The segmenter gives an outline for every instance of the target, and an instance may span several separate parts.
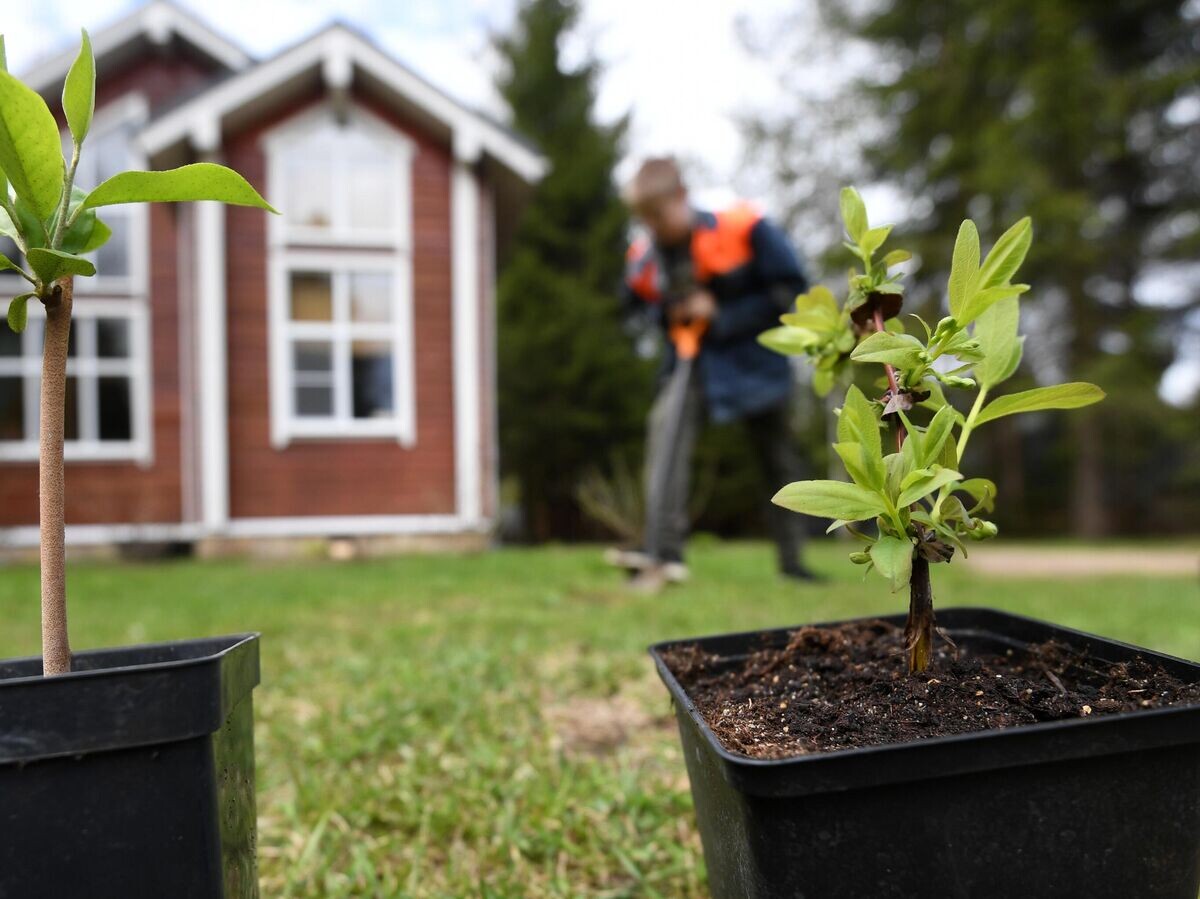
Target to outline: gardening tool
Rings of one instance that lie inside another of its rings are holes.
[[[663,392],[665,408],[663,439],[657,441],[657,457],[649,460],[650,468],[649,490],[647,490],[644,552],[655,565],[661,563],[660,533],[668,485],[668,476],[675,444],[678,439],[694,369],[694,364],[709,324],[707,320],[698,318],[674,323],[668,328],[668,336],[675,349],[676,363]]]

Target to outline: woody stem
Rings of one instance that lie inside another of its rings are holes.
[[[884,366],[892,395],[897,396],[900,392],[895,369],[891,364],[885,362]],[[906,436],[903,424],[897,420],[896,433],[897,451],[901,450]],[[880,309],[876,308],[873,314],[875,330],[882,333],[885,329],[883,317]]]

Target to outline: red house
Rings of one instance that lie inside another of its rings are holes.
[[[447,97],[353,29],[337,24],[261,62],[169,2],[154,2],[93,37],[98,66],[97,112],[77,181],[86,188],[125,168],[166,168],[198,160],[219,160],[241,171],[283,214],[202,204],[113,207],[105,212],[114,237],[97,255],[98,277],[77,282],[67,421],[68,542],[75,544],[182,541],[208,543],[270,538],[454,535],[477,540],[490,531],[496,515],[494,268],[523,198],[542,172],[543,159],[510,131]],[[21,336],[0,325],[0,545],[19,547],[37,544],[36,437],[40,326],[32,305],[30,328]],[[24,77],[55,109],[73,52],[46,61]],[[5,297],[20,292],[14,278],[0,274]]]

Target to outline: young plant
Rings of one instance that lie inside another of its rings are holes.
[[[10,300],[7,316],[8,326],[17,333],[26,329],[29,301],[41,302],[45,310],[39,425],[39,501],[43,669],[45,676],[69,672],[71,663],[67,626],[65,579],[65,493],[63,456],[66,367],[73,298],[73,278],[97,273],[87,255],[104,244],[111,233],[95,210],[115,204],[209,200],[276,211],[236,172],[212,163],[198,163],[167,171],[118,173],[87,193],[74,185],[74,177],[95,109],[95,60],[86,30],[79,51],[65,79],[61,103],[71,139],[70,160],[65,161],[58,125],[43,98],[6,71],[3,39],[0,35],[0,233],[13,239],[23,258],[14,261],[0,254],[0,271],[13,270],[29,282],[30,290]]]
[[[997,527],[982,516],[992,513],[997,489],[992,481],[962,473],[965,450],[975,429],[1013,413],[1085,407],[1105,397],[1095,384],[1067,383],[987,399],[1019,367],[1024,339],[1019,334],[1019,298],[1029,286],[1011,283],[1029,248],[1033,231],[1028,217],[1009,228],[982,259],[977,228],[970,219],[962,223],[955,243],[947,290],[950,314],[932,327],[914,315],[924,339],[906,333],[899,320],[904,288],[889,271],[911,255],[897,249],[874,261],[891,227],[869,228],[863,200],[853,188],[842,189],[841,208],[850,249],[862,265],[862,271],[850,270],[848,297],[840,309],[829,290],[819,286],[796,300],[796,311],[759,339],[780,352],[807,357],[817,367],[816,389],[827,391],[850,362],[883,366],[879,396],[869,397],[852,384],[839,411],[835,449],[851,480],[805,480],[782,487],[773,501],[799,513],[833,519],[828,531],[844,527],[864,545],[849,558],[885,576],[894,592],[909,585],[910,603],[905,634],[909,671],[922,672],[930,662],[935,623],[929,565],[950,561],[957,549],[966,555],[966,543],[995,537]],[[944,388],[975,393],[966,416],[946,400]]]

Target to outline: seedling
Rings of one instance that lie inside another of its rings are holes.
[[[932,328],[918,316],[911,315],[924,339],[905,332],[900,316],[904,288],[893,269],[911,255],[896,249],[875,260],[892,226],[869,227],[865,206],[858,192],[848,187],[841,192],[841,211],[849,241],[845,245],[862,266],[850,271],[848,296],[840,306],[830,291],[820,285],[797,299],[794,312],[782,316],[782,325],[761,335],[761,343],[779,352],[804,357],[815,366],[814,387],[820,395],[828,394],[851,363],[883,366],[879,396],[870,397],[851,384],[838,414],[836,451],[851,480],[805,480],[782,487],[773,502],[800,513],[833,519],[828,531],[844,528],[863,544],[850,561],[883,574],[894,592],[909,584],[910,602],[905,634],[909,671],[925,671],[931,658],[935,622],[929,564],[950,562],[957,550],[966,556],[968,542],[994,538],[997,526],[983,517],[993,512],[997,486],[990,480],[962,474],[964,454],[973,432],[989,422],[1016,413],[1084,407],[1105,397],[1098,386],[1080,382],[1040,387],[988,400],[993,391],[1018,369],[1025,339],[1019,335],[1019,298],[1029,287],[1011,282],[1031,246],[1031,220],[1025,217],[1008,229],[982,259],[977,228],[971,220],[962,222],[955,244],[947,289],[949,313]],[[965,416],[945,398],[946,389],[975,395]]]
[[[95,108],[95,62],[88,34],[83,32],[80,50],[65,79],[61,103],[71,139],[70,161],[64,160],[58,124],[42,97],[7,72],[0,36],[0,232],[14,240],[23,258],[14,261],[0,254],[0,271],[14,270],[29,282],[31,290],[10,300],[7,316],[8,326],[17,333],[26,329],[29,301],[41,302],[45,309],[39,424],[40,542],[43,673],[49,676],[69,672],[71,661],[67,627],[65,580],[65,495],[63,455],[66,368],[75,276],[93,276],[97,268],[86,256],[104,244],[111,233],[95,210],[115,204],[208,200],[275,211],[238,173],[217,164],[197,163],[168,171],[119,173],[87,192],[74,186],[74,178]]]

